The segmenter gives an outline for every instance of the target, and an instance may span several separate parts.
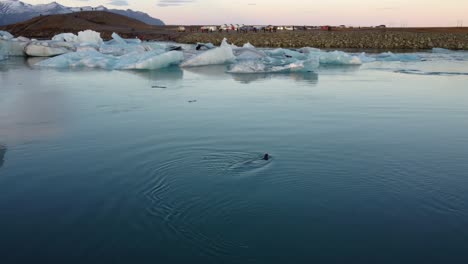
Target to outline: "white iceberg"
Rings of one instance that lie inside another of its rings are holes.
[[[52,39],[52,40],[57,41],[66,42],[70,42],[74,43],[78,42],[78,36],[72,33],[60,33],[62,34],[55,35]]]
[[[216,65],[228,63],[235,61],[235,56],[233,52],[232,46],[228,44],[226,39],[224,39],[220,47],[208,50],[204,52],[189,59],[181,64],[182,67],[191,67],[211,65]]]
[[[97,32],[90,30],[84,30],[86,31],[82,31],[78,32],[78,42],[83,43],[88,43],[93,44],[100,45],[103,43],[103,39],[101,37],[99,32]]]
[[[24,51],[28,56],[35,57],[51,57],[67,53],[76,51],[76,47],[72,44],[66,42],[56,41],[33,41],[25,46]]]

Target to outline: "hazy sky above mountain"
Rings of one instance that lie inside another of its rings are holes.
[[[319,1],[305,0],[169,0],[55,0],[61,4],[68,6],[99,5],[121,9],[132,9],[142,11],[162,20],[168,24],[214,24],[233,23],[256,24],[279,24],[316,25],[325,24],[338,25],[342,24],[358,26],[386,24],[390,26],[456,26],[462,21],[468,27],[468,0],[338,0],[325,0]],[[25,0],[25,2],[33,4],[42,4],[51,2],[53,0]]]

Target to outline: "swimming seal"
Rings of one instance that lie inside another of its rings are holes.
[[[268,161],[270,157],[268,153],[265,153],[263,157],[263,160]]]

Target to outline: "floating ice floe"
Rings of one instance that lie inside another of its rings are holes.
[[[421,57],[417,55],[413,54],[407,54],[403,53],[399,54],[395,54],[391,52],[387,52],[377,55],[376,59],[379,61],[395,61],[406,62],[417,61],[421,61]]]
[[[224,39],[221,44],[221,46],[213,49],[208,50],[204,52],[189,59],[181,64],[182,67],[191,67],[222,64],[233,62],[236,58],[233,52],[232,45],[228,44],[226,39]]]
[[[351,55],[341,51],[334,51],[332,52],[321,52],[320,55],[320,64],[331,65],[361,65],[362,63],[361,59],[359,57]]]
[[[448,49],[440,48],[433,48],[432,51],[432,53],[451,53],[452,51]]]
[[[231,65],[228,71],[230,73],[244,73],[242,74],[251,73],[279,73],[302,72],[309,72],[314,71],[318,68],[319,64],[318,60],[311,59],[302,61],[297,61],[293,62],[273,60],[269,59],[265,59],[263,60],[249,60],[241,61],[235,64]]]

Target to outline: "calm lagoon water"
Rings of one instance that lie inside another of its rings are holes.
[[[223,65],[188,69],[171,68],[157,71],[55,70],[34,68],[35,60],[13,59],[0,62],[0,263],[420,263],[468,263],[468,58],[467,52],[447,54],[422,54],[426,61],[410,62],[372,62],[359,67],[322,67],[316,73],[235,75],[226,73]],[[260,159],[266,151],[273,157],[268,162]]]

